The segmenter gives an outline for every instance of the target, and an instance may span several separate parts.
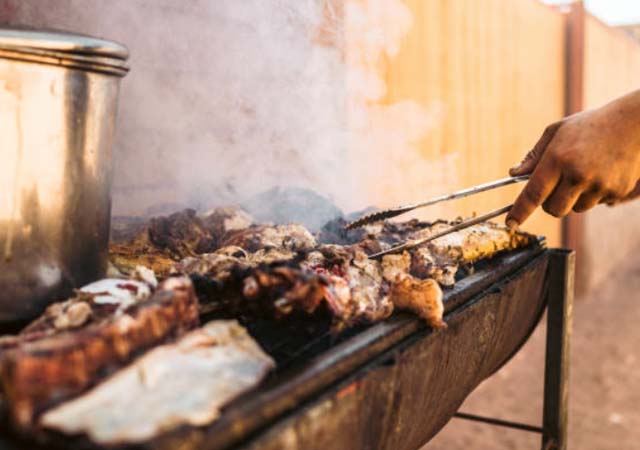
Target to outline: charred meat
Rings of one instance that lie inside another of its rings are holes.
[[[129,275],[137,266],[142,265],[151,269],[161,278],[168,276],[176,262],[188,257],[211,252],[220,247],[222,242],[231,233],[250,226],[252,219],[244,212],[235,208],[217,208],[200,217],[195,210],[187,209],[165,217],[151,218],[144,227],[137,221],[119,218],[115,227],[117,231],[112,233],[112,241],[109,252],[110,263],[120,274]]]
[[[428,236],[450,226],[450,222],[440,221],[429,223],[412,220],[405,222],[384,222],[348,232],[343,229],[344,219],[335,219],[328,223],[314,236],[302,225],[254,225],[248,216],[233,209],[220,208],[199,218],[189,211],[157,220],[148,229],[149,240],[155,250],[169,254],[170,268],[163,264],[161,277],[171,273],[189,275],[193,280],[202,304],[202,311],[221,311],[232,317],[241,314],[258,314],[276,318],[327,311],[333,316],[333,330],[339,330],[357,323],[379,321],[389,316],[395,307],[414,311],[434,327],[442,327],[442,303],[440,287],[452,287],[460,267],[468,267],[479,259],[487,259],[500,252],[525,246],[532,242],[531,235],[511,232],[496,224],[484,223],[439,239],[400,255],[386,255],[381,262],[370,260],[367,256],[408,240]],[[173,262],[177,255],[184,256],[179,262]],[[162,240],[153,233],[161,230]],[[209,234],[201,233],[202,226]]]
[[[143,272],[140,280],[107,279],[98,281],[79,290],[73,299],[51,305],[40,318],[24,329],[19,335],[5,338],[0,349],[0,380],[3,394],[10,417],[19,428],[30,427],[35,416],[47,408],[81,393],[107,375],[125,364],[141,351],[165,341],[197,326],[198,320],[197,302],[191,281],[187,278],[168,278],[157,286],[149,274]]]

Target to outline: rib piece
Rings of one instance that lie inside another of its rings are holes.
[[[167,278],[154,290],[148,283],[134,280],[108,279],[99,281],[82,288],[73,299],[50,306],[43,315],[17,336],[7,338],[0,352],[0,379],[10,416],[17,426],[24,428],[32,424],[34,417],[47,408],[79,394],[144,350],[195,327],[198,323],[197,301],[190,279],[182,278]]]
[[[49,411],[42,416],[41,424],[45,427],[71,434],[85,433],[95,442],[104,445],[110,445],[142,442],[182,425],[201,426],[211,423],[219,416],[221,407],[237,396],[258,384],[275,363],[236,321],[214,321],[184,336],[176,343],[159,347],[151,351],[86,394]]]

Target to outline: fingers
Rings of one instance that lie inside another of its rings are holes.
[[[603,197],[603,193],[598,189],[591,189],[586,191],[580,196],[578,200],[575,204],[573,208],[574,212],[584,212],[598,205],[602,201]]]
[[[640,197],[640,180],[638,180],[634,188],[630,193],[625,196],[624,201],[635,199],[639,197]]]
[[[613,194],[606,195],[601,198],[600,203],[604,203],[609,206],[613,206],[630,201],[640,197],[640,179],[635,185],[635,187],[629,192],[624,195],[620,196],[620,195],[617,196]]]
[[[558,184],[550,196],[544,201],[543,206],[545,211],[555,217],[562,217],[568,214],[581,196],[584,190],[584,184],[580,184],[572,181],[567,176],[562,176]]]
[[[510,176],[518,176],[528,174],[534,170],[541,158],[548,145],[551,141],[559,128],[564,123],[560,121],[552,124],[546,127],[542,135],[534,146],[532,150],[527,153],[522,161],[510,169],[509,172]]]
[[[543,204],[551,194],[560,180],[561,174],[560,169],[555,165],[551,163],[549,159],[543,159],[540,164],[534,171],[530,179],[516,200],[513,207],[506,217],[506,223],[510,228],[514,226],[522,224],[533,212],[537,208]]]

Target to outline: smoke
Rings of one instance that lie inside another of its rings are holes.
[[[440,103],[424,104],[413,99],[390,100],[385,75],[415,23],[410,9],[400,0],[193,0],[185,3],[172,0],[50,0],[51,8],[38,8],[35,2],[17,2],[16,22],[68,29],[120,40],[130,46],[132,72],[123,80],[115,148],[114,214],[133,215],[165,212],[186,205],[202,209],[241,202],[277,185],[312,189],[346,212],[370,206],[422,199],[444,180],[455,176],[454,156],[431,158],[420,145],[429,132],[440,124],[445,112]]]

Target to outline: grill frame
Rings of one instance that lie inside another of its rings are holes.
[[[432,337],[457,332],[462,328],[459,324],[434,334],[416,315],[396,314],[383,322],[368,327],[298,366],[291,367],[228,405],[220,419],[209,427],[198,429],[183,429],[161,437],[141,447],[145,449],[168,449],[173,448],[217,450],[235,448],[256,450],[281,448],[282,442],[270,440],[272,436],[288,432],[296,421],[303,420],[303,413],[308,410],[309,405],[326,398],[344,398],[344,390],[350,384],[346,381],[368,373],[374,365],[389,365],[389,355],[405,344],[411,347]],[[453,288],[445,292],[445,314],[448,323],[461,311],[492,298],[503,300],[507,297],[505,289],[512,284],[518,285],[528,274],[537,273],[537,280],[530,285],[538,288],[537,294],[528,295],[533,311],[529,311],[524,317],[527,327],[524,334],[515,340],[505,336],[504,341],[511,347],[498,356],[491,369],[482,375],[473,386],[489,376],[510,358],[526,340],[540,320],[545,304],[547,285],[547,268],[550,251],[544,248],[544,243],[540,240],[537,245],[498,256],[480,270],[458,281]],[[331,448],[362,448],[348,440],[354,430],[343,430],[332,434],[327,426],[326,433],[332,436]],[[457,407],[443,415],[432,434],[424,437],[424,443],[453,416]],[[472,388],[461,389],[460,402],[471,392]],[[336,436],[346,439],[346,445],[342,447],[333,440]],[[300,445],[305,437],[297,435],[295,439]],[[304,448],[327,448],[322,446],[312,447],[304,441]],[[281,425],[292,420],[289,427]],[[366,446],[363,448],[386,448]]]
[[[398,355],[406,349],[418,349],[437,338],[461,332],[465,327],[456,322],[458,316],[465,311],[481,308],[477,317],[484,317],[483,305],[508,300],[510,286],[527,285],[526,279],[535,275],[535,282],[529,282],[530,292],[521,297],[528,297],[532,308],[522,318],[528,329],[515,338],[507,331],[503,339],[507,346],[470,385],[456,386],[452,391],[457,399],[444,410],[437,412],[433,426],[416,438],[409,439],[401,445],[394,441],[394,447],[364,443],[365,448],[415,448],[433,436],[453,415],[462,401],[478,383],[489,376],[510,359],[524,343],[539,321],[546,304],[549,277],[547,268],[552,250],[545,249],[543,240],[536,245],[498,256],[474,273],[458,281],[453,288],[445,292],[445,314],[450,328],[433,334],[416,315],[399,313],[380,323],[344,334],[318,354],[288,364],[254,390],[238,398],[224,408],[222,416],[210,426],[199,428],[184,427],[156,438],[142,445],[121,448],[154,449],[218,449],[239,448],[250,450],[267,450],[283,447],[277,436],[293,436],[299,445],[306,439],[315,439],[316,444],[323,442],[311,434],[300,434],[296,429],[314,407],[325,402],[343,402],[352,393],[358,391],[358,380],[367,378],[379,368],[395,368]],[[350,438],[354,430],[326,427],[325,434],[331,435],[331,448],[353,448]],[[62,448],[96,448],[84,439],[47,436],[47,444],[57,444]],[[0,449],[21,448],[19,442],[11,439],[4,442],[0,435]],[[338,424],[331,417],[318,419],[334,426]],[[374,408],[381,412],[385,405],[379,404]],[[308,446],[306,441],[303,448],[324,448]],[[300,448],[289,444],[286,448]],[[335,442],[336,435],[341,442]]]

